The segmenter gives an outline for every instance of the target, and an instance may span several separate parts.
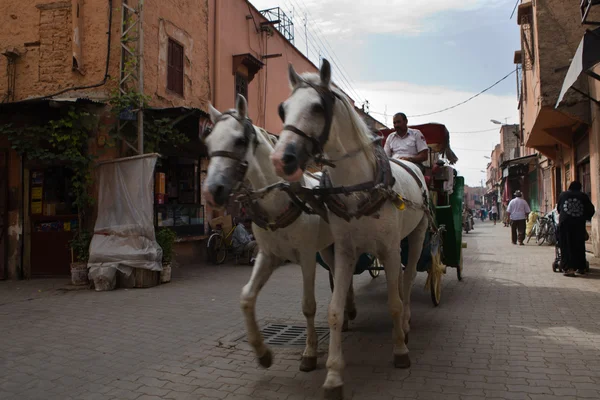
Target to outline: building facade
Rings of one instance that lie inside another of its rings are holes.
[[[50,1],[24,1],[6,0],[0,7],[0,22],[5,28],[0,33],[0,125],[25,133],[33,126],[45,127],[73,113],[94,115],[94,122],[89,128],[87,152],[94,155],[97,161],[135,154],[135,144],[120,142],[110,146],[109,138],[114,127],[133,122],[130,113],[114,116],[108,104],[120,88],[133,88],[147,98],[144,114],[147,123],[164,118],[176,119],[178,128],[189,136],[188,153],[165,147],[159,171],[167,176],[167,184],[187,191],[168,192],[157,205],[157,215],[176,214],[181,224],[164,224],[183,231],[204,231],[199,187],[201,147],[197,142],[198,126],[208,116],[205,112],[210,96],[208,52],[208,3],[187,0],[146,2],[140,14],[137,2],[88,0]],[[4,188],[0,197],[0,213],[3,219],[0,268],[0,279],[69,274],[69,241],[78,229],[91,229],[95,218],[93,209],[83,228],[78,225],[71,185],[72,166],[67,163],[42,163],[29,155],[16,153],[4,134],[0,136],[0,171]],[[168,210],[170,204],[177,204],[177,209]],[[197,224],[197,228],[189,227],[191,221]],[[97,194],[96,184],[91,191]]]
[[[583,189],[597,206],[600,196],[598,158],[598,144],[596,122],[593,117],[597,111],[597,97],[593,97],[598,80],[593,71],[599,59],[600,49],[597,44],[597,36],[585,32],[590,27],[585,21],[600,20],[600,12],[593,1],[569,2],[558,0],[524,1],[518,7],[518,22],[521,33],[521,49],[515,53],[515,61],[521,68],[519,101],[523,141],[524,145],[540,153],[538,182],[540,182],[539,205],[542,210],[553,208],[561,192],[566,189],[571,181],[578,180],[583,184]],[[600,254],[597,217],[588,225],[596,255]],[[585,72],[580,66],[585,65]]]

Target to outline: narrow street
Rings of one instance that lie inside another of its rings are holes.
[[[244,326],[238,299],[241,288],[250,275],[250,267],[229,265],[218,267],[199,265],[176,269],[172,283],[150,289],[103,292],[62,290],[65,281],[51,280],[0,282],[0,399],[39,399],[182,399],[319,399],[325,375],[326,340],[320,343],[319,369],[311,373],[298,372],[301,346],[271,346],[276,358],[270,370],[258,369],[253,354],[243,340]],[[395,370],[392,365],[391,324],[387,306],[384,274],[373,280],[367,272],[354,278],[358,316],[344,336],[346,399],[550,399],[600,398],[600,271],[595,266],[588,277],[567,278],[550,270],[555,250],[548,246],[512,246],[507,227],[478,222],[474,231],[466,235],[464,281],[458,282],[453,268],[443,277],[442,304],[434,309],[428,291],[423,290],[426,274],[419,273],[412,297],[412,329],[409,346],[412,362],[411,370]],[[300,306],[301,284],[299,267],[288,265],[276,272],[258,300],[257,313],[263,324],[278,323],[305,326]],[[317,327],[326,327],[326,311],[330,293],[326,272],[319,267],[317,287]]]

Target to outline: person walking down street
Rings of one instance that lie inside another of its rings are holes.
[[[591,220],[596,211],[587,194],[581,191],[582,187],[581,183],[577,181],[573,181],[570,185],[567,191],[560,194],[558,202],[557,210],[559,214],[559,244],[561,252],[561,259],[560,264],[565,276],[573,276],[576,270],[580,275],[586,273],[586,266],[585,243],[588,237],[586,226],[586,221]]]
[[[515,198],[509,202],[506,212],[510,220],[511,228],[511,237],[512,243],[516,245],[518,239],[519,245],[524,245],[523,241],[525,240],[526,223],[528,216],[531,211],[527,202],[522,198],[522,194],[520,190],[517,190],[514,194]]]
[[[493,221],[493,222],[495,226],[498,219],[498,210],[496,205],[493,205],[491,208],[491,217]]]

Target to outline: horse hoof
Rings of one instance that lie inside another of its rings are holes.
[[[345,319],[343,323],[342,330],[342,332],[347,332],[349,329],[349,325],[348,320]]]
[[[349,320],[355,320],[357,316],[357,310],[353,310],[348,312],[348,316]]]
[[[411,364],[408,352],[407,354],[395,355],[394,356],[394,367],[397,368],[405,369],[409,368]]]
[[[303,355],[300,365],[299,370],[303,372],[309,372],[314,371],[317,367],[317,357],[304,357]]]
[[[272,353],[268,348],[266,352],[263,356],[259,357],[259,363],[262,367],[266,368],[268,368],[272,365],[273,359],[273,355]]]
[[[405,337],[404,341],[406,345],[407,344],[409,343],[409,333],[405,333]]]
[[[343,400],[343,386],[338,386],[340,387],[328,388],[324,388],[324,399],[327,400]]]

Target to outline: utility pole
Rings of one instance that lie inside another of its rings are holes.
[[[136,110],[125,110],[119,117],[119,131],[121,131],[127,124],[137,120],[137,147],[125,140],[124,141],[127,146],[139,154],[143,154],[144,138],[144,119],[143,110],[144,106],[143,97],[144,90],[143,35],[143,4],[144,0],[123,0],[121,14],[121,29],[120,42],[121,54],[119,88],[120,94],[123,95],[132,90],[138,91],[139,99]],[[132,115],[135,111],[138,118]]]
[[[305,11],[304,15],[304,19],[303,20],[305,37],[306,49],[306,55],[307,59],[309,56],[308,47],[308,43],[307,24],[307,14]]]

